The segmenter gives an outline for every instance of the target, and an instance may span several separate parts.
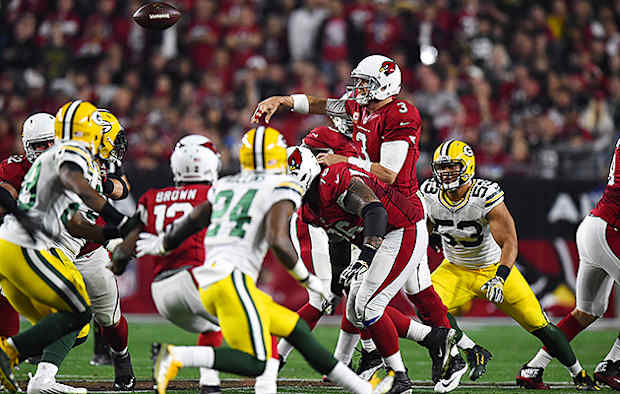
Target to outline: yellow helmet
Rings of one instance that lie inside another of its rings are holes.
[[[102,122],[102,142],[98,154],[101,159],[108,160],[111,158],[120,161],[122,161],[127,150],[128,144],[124,129],[116,116],[106,109],[97,109]]]
[[[471,147],[464,142],[457,140],[447,140],[438,146],[434,152],[432,166],[434,177],[444,190],[453,190],[467,183],[474,177],[475,167],[475,160],[474,153]],[[457,168],[451,168],[456,165],[460,166]]]
[[[96,155],[100,147],[102,136],[102,123],[96,107],[88,101],[76,100],[65,104],[57,111],[55,122],[55,135],[58,140],[63,141],[79,141],[87,144],[94,156]]]
[[[278,130],[270,127],[258,126],[257,128],[249,130],[242,138],[239,157],[242,171],[267,171],[279,173],[286,173],[287,163],[286,144],[283,137]]]

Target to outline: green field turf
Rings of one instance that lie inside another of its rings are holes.
[[[467,330],[471,338],[491,351],[495,357],[490,361],[488,373],[478,380],[475,385],[462,385],[456,392],[496,393],[501,392],[521,392],[514,384],[514,378],[521,365],[535,354],[539,346],[538,340],[517,326],[496,326],[484,328]],[[136,374],[139,380],[151,380],[150,344],[154,341],[171,342],[176,344],[191,345],[195,343],[196,335],[190,334],[167,323],[135,323],[130,321],[130,349]],[[113,368],[108,366],[98,367],[90,366],[88,362],[92,356],[92,337],[88,342],[72,351],[59,372],[58,381],[95,381],[110,382],[108,391],[112,389]],[[573,342],[573,346],[582,364],[590,374],[597,363],[606,354],[617,335],[617,331],[608,330],[582,332]],[[287,383],[286,379],[304,379],[317,380],[322,377],[312,370],[295,351],[280,374],[279,392],[302,393],[341,393],[342,391],[334,387],[311,387],[301,382]],[[401,340],[401,352],[409,371],[409,375],[416,385],[415,392],[432,392],[430,381],[430,363],[426,350],[413,342]],[[558,361],[553,361],[545,372],[545,381],[557,385],[556,392],[574,392],[574,389],[567,385],[571,383],[568,373]],[[331,349],[335,346],[339,328],[331,326],[319,326],[316,331],[320,341]],[[25,381],[29,372],[34,373],[35,367],[23,362],[16,373],[18,380]],[[250,385],[245,388],[239,388],[244,383],[231,380],[228,384],[236,387],[225,389],[224,392],[239,393],[249,393],[253,391]],[[198,380],[198,369],[183,369],[177,379]],[[232,375],[222,375],[223,380],[239,379]],[[468,384],[473,383],[465,375],[461,383]],[[179,390],[174,393],[198,392],[196,391]]]

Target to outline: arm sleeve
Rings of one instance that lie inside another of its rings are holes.
[[[488,214],[494,207],[498,205],[504,201],[504,192],[497,183],[493,183],[489,188],[489,190],[485,193],[484,214]]]
[[[380,152],[380,164],[384,167],[398,174],[400,171],[407,157],[409,148],[409,144],[407,141],[399,140],[382,142]]]

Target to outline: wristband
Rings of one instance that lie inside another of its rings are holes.
[[[107,241],[111,239],[120,238],[121,236],[120,232],[117,227],[110,226],[106,226],[104,227],[103,228],[103,235],[106,240]]]
[[[347,162],[352,165],[354,165],[370,173],[371,169],[372,162],[361,159],[354,157],[347,157]]]
[[[505,281],[510,273],[511,269],[505,265],[499,265],[496,272],[496,276],[500,277],[501,278]]]
[[[302,283],[307,281],[309,278],[309,273],[302,260],[298,259],[294,267],[293,268],[289,270],[290,274],[297,280]]]
[[[108,177],[106,177],[106,178],[102,185],[103,192],[106,196],[107,195],[111,194],[114,190],[114,184],[110,178]]]
[[[293,100],[293,106],[292,110],[295,112],[303,114],[308,114],[309,112],[309,101],[306,95],[304,94],[294,94],[290,96]]]
[[[126,217],[113,207],[110,203],[106,201],[100,213],[104,220],[108,223],[114,226],[118,226],[123,220]]]

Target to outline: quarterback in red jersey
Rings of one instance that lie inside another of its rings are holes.
[[[403,286],[408,278],[421,262],[426,263],[423,257],[426,252],[427,236],[424,221],[424,212],[417,207],[421,203],[416,195],[412,199],[399,192],[393,187],[382,182],[374,175],[348,163],[337,163],[322,170],[311,151],[302,147],[293,147],[288,149],[289,172],[298,179],[307,190],[304,196],[301,214],[303,221],[326,230],[328,234],[354,244],[360,248],[360,256],[341,273],[340,279],[349,289],[346,311],[347,319],[357,327],[368,332],[388,366],[396,372],[394,384],[391,393],[402,393],[412,388],[400,355],[398,340],[398,335],[423,342],[434,342],[434,348],[442,348],[436,353],[441,360],[436,365],[440,371],[446,367],[449,360],[454,330],[443,328],[432,328],[418,323],[411,330],[409,320],[404,329],[399,331],[392,320],[387,305]],[[416,242],[419,233],[423,242]]]
[[[55,116],[45,113],[37,113],[26,119],[23,126],[22,139],[25,155],[12,155],[0,163],[0,186],[9,192],[14,199],[16,199],[25,175],[31,167],[33,161],[43,152],[53,145],[55,136],[54,124]],[[19,332],[19,315],[13,308],[5,297],[0,293],[0,316],[4,316],[0,325],[0,337],[9,337],[15,335]],[[0,215],[4,215],[4,209],[0,206]]]
[[[147,232],[154,234],[161,233],[179,219],[207,200],[207,194],[217,177],[221,162],[213,144],[208,138],[200,135],[188,135],[179,140],[170,158],[170,163],[175,186],[148,190],[138,201],[137,213],[140,219],[140,226]],[[192,273],[193,268],[203,265],[205,256],[204,243],[205,228],[187,239],[176,249],[166,256],[145,256],[140,259],[151,259],[154,264],[154,276],[151,286],[153,301],[159,313],[174,324],[190,332],[199,333],[198,345],[219,347],[222,342],[222,335],[216,319],[207,313],[201,301],[196,281]],[[201,368],[200,378],[201,392],[219,392],[220,379],[216,370]],[[134,240],[124,242],[118,248],[133,249]]]
[[[620,141],[618,139],[611,162],[608,182],[601,198],[593,210],[583,220],[578,228],[576,236],[579,260],[576,284],[576,308],[563,318],[557,325],[564,333],[569,341],[603,315],[607,309],[614,282],[620,285]],[[599,382],[607,385],[616,390],[620,390],[620,332],[609,352],[594,370],[594,378]],[[542,376],[545,368],[553,358],[543,346],[536,356],[522,367],[517,379],[517,384],[529,388],[548,388],[549,386],[543,383]]]

